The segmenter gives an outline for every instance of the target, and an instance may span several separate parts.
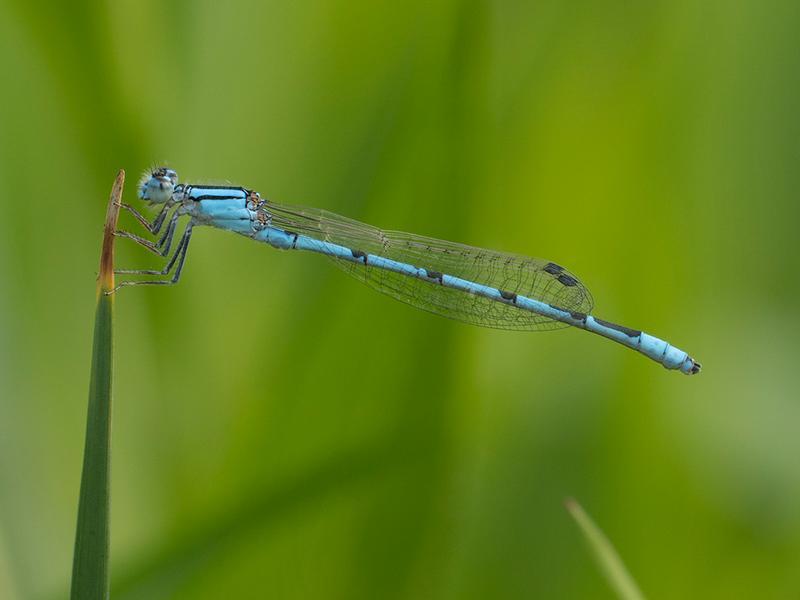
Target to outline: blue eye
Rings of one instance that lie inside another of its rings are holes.
[[[140,183],[139,190],[139,197],[143,200],[154,203],[166,203],[171,199],[178,178],[177,174],[174,170],[164,167],[159,167],[144,175]]]

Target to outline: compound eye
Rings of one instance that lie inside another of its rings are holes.
[[[170,181],[174,186],[177,182],[178,177],[175,170],[165,167],[161,167],[154,169],[151,173],[151,177],[154,179],[164,180],[165,179]]]
[[[141,182],[139,195],[141,199],[154,203],[165,203],[170,200],[177,182],[177,173],[173,170],[165,167],[161,167],[152,170],[146,178]]]

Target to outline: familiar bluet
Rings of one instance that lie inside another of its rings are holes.
[[[382,293],[429,312],[476,325],[509,330],[545,330],[571,326],[597,334],[636,350],[665,367],[696,375],[702,366],[685,352],[652,335],[603,320],[589,314],[593,307],[593,297],[575,275],[553,262],[518,255],[502,253],[402,232],[386,231],[323,210],[277,203],[262,199],[257,192],[242,187],[181,184],[174,170],[162,167],[145,174],[139,188],[139,199],[163,208],[151,223],[131,205],[122,205],[154,236],[165,230],[155,242],[126,231],[118,231],[116,235],[129,238],[168,260],[162,270],[119,270],[115,273],[165,277],[161,279],[121,281],[112,292],[130,285],[171,285],[179,280],[194,226],[206,225],[231,231],[284,250],[303,250],[325,255],[343,270]],[[174,252],[170,252],[178,221],[183,215],[190,218]]]

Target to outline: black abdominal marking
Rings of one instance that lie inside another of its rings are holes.
[[[512,292],[503,290],[499,290],[500,295],[503,299],[511,301],[513,303],[515,303],[517,298],[517,294]]]
[[[426,274],[427,277],[442,282],[443,278],[443,274],[440,272],[438,272],[430,270],[425,270]]]
[[[608,322],[598,318],[594,317],[594,320],[599,324],[606,327],[619,331],[624,334],[631,338],[635,338],[640,336],[642,332],[640,330],[636,330],[623,326],[614,323]]]

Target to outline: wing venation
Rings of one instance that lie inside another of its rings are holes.
[[[536,299],[572,312],[589,313],[593,306],[592,295],[576,276],[557,264],[536,258],[498,252],[403,232],[387,231],[320,209],[268,203],[264,208],[274,227],[370,254],[409,264],[434,273],[443,273],[511,293]],[[481,326],[503,329],[528,330],[545,330],[566,327],[566,324],[502,303],[442,286],[433,282],[338,258],[331,258],[336,265],[350,275],[382,293],[418,308],[453,319]]]

